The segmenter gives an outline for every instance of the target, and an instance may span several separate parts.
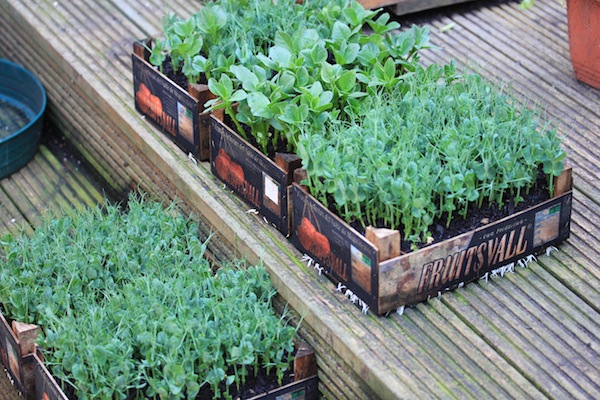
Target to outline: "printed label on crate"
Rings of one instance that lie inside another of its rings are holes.
[[[20,349],[18,341],[16,340],[8,323],[4,317],[0,313],[0,358],[6,369],[17,387],[23,392],[21,371],[22,370]]]
[[[287,173],[233,131],[218,119],[211,117],[210,139],[211,157],[211,171],[247,203],[252,207],[257,209],[268,221],[272,223],[284,234],[288,234],[287,195]]]
[[[571,192],[563,195],[489,225],[409,254],[381,263],[379,267],[379,311],[384,312],[396,308],[400,305],[415,303],[437,295],[448,288],[477,279],[492,270],[514,262],[539,251],[544,247],[567,238],[570,232]]]
[[[135,102],[136,109],[157,126],[185,151],[197,156],[199,152],[199,103],[185,91],[154,69],[151,65],[134,54],[132,55],[133,67]]]
[[[292,225],[290,241],[301,251],[306,253],[322,266],[329,277],[336,283],[342,283],[364,302],[372,306],[376,304],[377,292],[375,285],[378,279],[378,250],[359,233],[350,227],[297,185],[295,183],[290,189],[292,205]]]

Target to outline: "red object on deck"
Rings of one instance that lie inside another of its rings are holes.
[[[571,57],[576,79],[594,87],[600,89],[600,0],[567,0],[567,11],[569,32],[570,50]]]

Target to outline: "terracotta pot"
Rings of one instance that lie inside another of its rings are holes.
[[[567,0],[567,8],[570,50],[571,57],[576,79],[594,87],[600,89],[600,0]]]

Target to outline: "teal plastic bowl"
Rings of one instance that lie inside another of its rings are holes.
[[[41,136],[43,121],[43,116],[46,106],[47,99],[45,90],[40,81],[29,71],[19,65],[0,58],[0,179],[5,177],[18,170],[30,161],[38,150]]]

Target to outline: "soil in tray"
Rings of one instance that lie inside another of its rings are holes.
[[[233,399],[248,399],[293,382],[293,375],[290,370],[284,375],[284,379],[281,385],[278,384],[274,369],[272,369],[270,376],[266,374],[265,370],[260,370],[256,377],[254,377],[254,372],[250,370],[249,375],[246,379],[246,385],[240,387],[238,391],[234,383],[230,388],[230,393]],[[213,398],[213,393],[209,386],[205,384],[196,398],[198,400],[209,400]],[[224,392],[224,385],[221,385],[221,391]]]
[[[168,58],[163,62],[161,69],[162,73],[172,81],[186,91],[188,90],[188,80],[186,76],[180,70],[176,71],[173,68],[170,57],[166,57]],[[202,72],[198,83],[206,84],[207,80],[204,74]]]

